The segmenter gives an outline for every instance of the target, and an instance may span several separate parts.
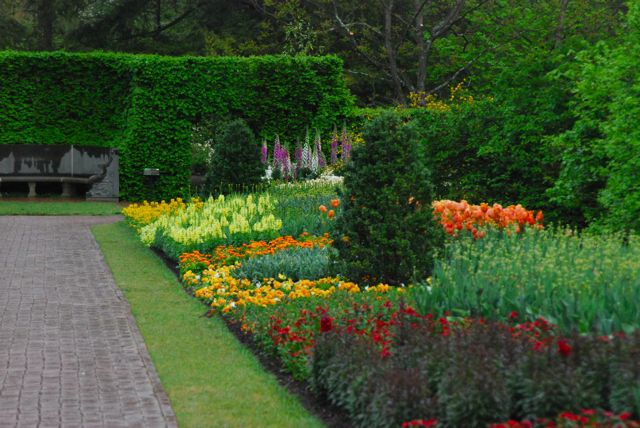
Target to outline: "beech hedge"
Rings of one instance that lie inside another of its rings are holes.
[[[43,53],[5,51],[0,53],[0,144],[73,144],[120,148],[121,154],[121,199],[133,200],[170,198],[188,193],[191,170],[191,134],[194,125],[203,121],[221,123],[237,118],[243,118],[260,138],[272,139],[276,134],[290,140],[301,138],[308,127],[328,132],[350,115],[354,101],[343,80],[341,60],[334,56],[315,57],[295,56],[228,57],[171,57],[109,53]],[[144,181],[143,168],[160,168],[161,174],[156,182]]]

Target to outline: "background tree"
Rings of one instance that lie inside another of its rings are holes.
[[[637,124],[637,118],[640,113],[640,74],[637,62],[640,52],[640,5],[634,2],[631,6],[624,28],[619,37],[609,41],[602,41],[579,54],[575,66],[569,68],[558,78],[567,78],[572,84],[571,116],[576,120],[570,128],[552,139],[562,151],[562,168],[560,176],[551,192],[557,202],[582,214],[585,222],[596,220],[603,225],[618,230],[640,230],[640,130]]]
[[[495,82],[504,73],[517,69],[514,65],[535,58],[545,61],[559,53],[582,49],[593,40],[608,39],[617,33],[625,7],[621,0],[380,0],[373,2],[354,2],[350,0],[4,0],[0,0],[0,47],[22,49],[109,50],[143,53],[213,55],[252,55],[285,53],[302,54],[333,53],[343,57],[349,85],[364,105],[404,103],[410,91],[447,95],[449,86],[465,79],[469,88],[477,94],[495,94]]]

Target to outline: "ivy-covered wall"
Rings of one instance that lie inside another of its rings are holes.
[[[116,147],[121,148],[121,199],[133,200],[152,198],[168,198],[187,193],[191,168],[191,134],[193,125],[203,120],[217,122],[242,116],[261,137],[272,139],[276,133],[287,139],[301,138],[307,127],[328,131],[348,116],[354,102],[343,81],[341,60],[336,57],[269,56],[261,57],[168,57],[103,53],[77,54],[60,53],[27,53],[10,51],[0,53],[0,144],[32,143],[41,144],[71,144]],[[162,176],[152,185],[145,181],[141,171],[146,167],[159,168]]]

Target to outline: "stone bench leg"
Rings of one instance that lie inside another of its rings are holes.
[[[28,197],[35,197],[37,196],[36,189],[36,182],[29,182],[28,184],[29,188],[29,192]]]
[[[75,188],[74,184],[70,183],[63,182],[62,185],[62,192],[61,196],[64,197],[69,197],[73,196],[75,192]]]

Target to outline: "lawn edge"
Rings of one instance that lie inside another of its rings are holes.
[[[109,241],[106,236],[98,236],[101,232],[96,233],[96,229],[108,230],[109,227],[120,228],[122,233],[130,233],[132,240],[157,261],[151,265],[151,259],[143,260],[135,260],[144,268],[173,283],[175,289],[169,293],[182,295],[185,300],[171,302],[172,305],[184,305],[182,310],[193,311],[193,307],[200,307],[199,303],[188,296],[174,274],[167,268],[166,264],[140,242],[134,231],[123,222],[119,222],[108,225],[101,225],[91,228],[97,243],[120,291],[125,298],[143,338],[150,338],[149,332],[145,333],[145,328],[149,327],[153,314],[141,313],[135,314],[140,308],[134,295],[140,290],[132,290],[125,284],[121,284],[117,277],[121,275],[126,268],[124,264],[113,260],[116,256],[112,253],[115,249],[115,245]],[[231,352],[244,348],[251,359],[255,361],[266,376],[265,381],[269,381],[272,385],[266,385],[265,388],[276,388],[281,389],[282,394],[278,394],[279,405],[289,406],[284,413],[285,417],[291,415],[298,424],[289,426],[323,426],[323,422],[303,405],[298,396],[291,393],[288,389],[283,387],[275,376],[264,368],[257,356],[235,337],[227,327],[222,318],[218,318],[220,327],[202,315],[202,312],[193,312],[193,321],[200,323],[202,327],[210,330],[222,327],[225,331],[221,334],[226,335],[234,341]],[[163,366],[164,362],[158,362],[166,357],[160,357],[162,350],[152,344],[153,340],[144,340],[152,361],[173,408],[180,426],[204,426],[185,423],[184,417],[177,402],[191,399],[191,397],[177,397],[181,390],[189,385],[168,385],[165,378],[176,375],[167,371],[172,368]],[[220,426],[221,421],[213,419],[208,419],[207,426]],[[245,422],[239,419],[236,425],[227,423],[222,426],[245,426]],[[203,368],[207,366],[208,360],[202,359]],[[269,424],[265,421],[265,426],[281,426]],[[246,397],[238,397],[239,402]],[[211,404],[209,399],[206,404]]]

